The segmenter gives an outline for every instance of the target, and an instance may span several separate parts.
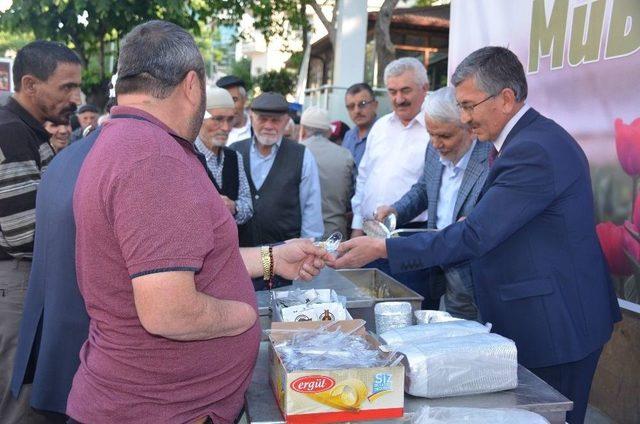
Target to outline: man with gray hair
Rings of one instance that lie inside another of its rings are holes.
[[[462,122],[469,125],[479,141],[489,141],[495,146],[491,167],[477,205],[464,221],[453,223],[442,231],[422,233],[411,237],[380,240],[367,238],[355,239],[341,245],[339,251],[346,254],[336,261],[336,267],[354,267],[380,257],[388,258],[392,271],[416,270],[471,261],[477,305],[482,319],[493,324],[493,331],[511,339],[517,344],[518,361],[574,402],[574,408],[566,416],[570,424],[583,423],[591,384],[602,349],[612,334],[613,324],[622,318],[607,266],[596,232],[593,198],[588,161],[580,146],[564,129],[526,104],[528,87],[523,66],[515,54],[504,47],[484,47],[472,53],[459,64],[452,77]]]
[[[324,226],[324,233],[323,238],[328,238],[333,232],[340,232],[345,240],[348,233],[347,213],[349,209],[349,201],[353,193],[353,183],[354,161],[350,151],[334,143],[327,138],[331,130],[331,123],[328,112],[324,109],[313,106],[305,110],[301,117],[300,140],[313,154],[317,163],[318,167],[322,197],[322,211]]]
[[[394,111],[379,118],[372,127],[367,137],[366,148],[358,168],[355,191],[352,201],[353,218],[352,225],[352,237],[364,236],[363,227],[364,219],[372,219],[378,207],[394,203],[418,181],[423,171],[425,154],[429,141],[421,108],[429,87],[427,72],[423,64],[415,58],[401,58],[392,62],[385,68],[384,79],[388,94]],[[400,274],[393,274],[395,278],[413,289],[421,288],[428,277],[426,272],[418,271]],[[404,228],[420,228],[426,226],[427,214],[425,210],[404,224]],[[438,309],[441,293],[426,297],[424,304],[428,309]],[[367,266],[390,273],[387,261],[379,260]]]
[[[430,141],[425,158],[423,174],[418,182],[394,204],[378,207],[375,218],[382,221],[390,214],[396,214],[398,224],[402,225],[424,211],[430,211],[427,228],[440,230],[468,215],[474,208],[489,171],[488,156],[492,147],[490,143],[478,142],[472,134],[468,126],[461,122],[453,87],[444,87],[428,95],[423,106],[426,127],[430,137]],[[479,319],[473,296],[473,282],[470,268],[467,264],[445,268],[435,267],[431,270],[429,283],[415,289],[420,293],[429,296],[429,288],[441,286],[444,278],[446,287],[444,299],[446,311],[459,318],[474,320]]]
[[[423,170],[423,159],[429,140],[421,108],[429,87],[428,77],[424,65],[415,58],[401,58],[390,63],[385,69],[384,80],[394,111],[377,120],[367,138],[367,147],[359,165],[355,193],[352,200],[353,216],[352,228],[354,237],[363,235],[362,224],[364,219],[373,217],[378,206],[391,204],[399,199],[401,193],[405,193],[419,178]],[[428,215],[423,213],[411,221],[421,227]]]
[[[133,29],[121,42],[116,90],[118,106],[113,107],[110,121],[104,126],[82,166],[73,195],[73,209],[76,227],[76,257],[78,284],[90,320],[88,338],[80,351],[80,362],[66,406],[72,422],[131,422],[232,423],[240,412],[256,360],[260,336],[255,295],[250,276],[272,279],[275,272],[287,278],[309,279],[320,271],[326,252],[303,239],[278,246],[239,250],[236,226],[192,145],[201,127],[206,106],[204,62],[191,35],[173,23],[152,20]]]

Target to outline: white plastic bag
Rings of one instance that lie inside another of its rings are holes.
[[[379,335],[386,344],[395,347],[406,343],[413,344],[444,338],[463,336],[480,333],[489,333],[492,324],[483,325],[475,321],[465,320],[452,321],[424,324],[389,330]]]
[[[446,407],[431,407],[425,406],[417,413],[412,420],[412,424],[457,424],[461,423],[468,424],[550,424],[545,418],[535,413],[520,409],[494,409],[472,408]]]
[[[513,341],[496,334],[487,333],[458,337],[444,338],[417,344],[403,344],[396,349],[405,356],[405,391],[411,395],[432,398],[494,392],[517,387],[517,349]]]

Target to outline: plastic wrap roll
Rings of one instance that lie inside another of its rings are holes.
[[[533,412],[519,409],[495,409],[473,408],[449,407],[430,407],[426,406],[419,410],[412,420],[412,424],[457,424],[461,423],[470,424],[550,424],[545,418]]]
[[[493,392],[515,388],[517,384],[517,350],[514,342],[497,334],[487,333],[459,337],[443,338],[416,344],[404,344],[397,349],[405,355],[404,361],[406,366],[405,391],[411,395],[432,398]]]
[[[396,329],[411,326],[413,321],[412,312],[412,305],[408,302],[380,302],[375,305],[374,309],[376,328],[376,333],[380,334],[392,329]]]
[[[419,343],[444,338],[463,336],[480,333],[489,333],[491,324],[483,325],[475,321],[463,320],[451,321],[416,325],[397,329],[392,329],[379,335],[386,344],[395,347],[407,343]]]

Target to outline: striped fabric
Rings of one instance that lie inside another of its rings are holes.
[[[48,142],[49,136],[38,121],[37,121],[11,97],[6,106],[0,107],[0,246],[4,257],[32,257],[35,226],[35,206],[36,192],[42,173],[55,154]]]

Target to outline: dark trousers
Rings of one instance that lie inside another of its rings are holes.
[[[12,259],[14,260],[0,260],[0,423],[5,424],[23,424],[46,423],[46,418],[32,409],[29,404],[31,389],[31,384],[24,384],[16,400],[10,392],[10,385],[17,346],[18,335],[23,312],[24,303],[31,265],[31,260]]]
[[[573,410],[568,412],[566,421],[570,424],[582,424],[584,421],[591,386],[593,378],[602,349],[600,348],[581,360],[575,362],[546,367],[530,369],[531,371],[572,401],[574,404]]]

